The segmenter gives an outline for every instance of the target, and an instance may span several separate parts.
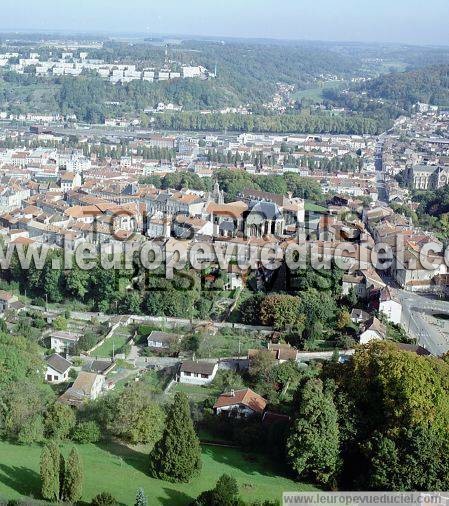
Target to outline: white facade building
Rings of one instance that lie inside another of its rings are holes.
[[[179,375],[179,382],[182,383],[197,385],[205,385],[211,383],[215,377],[218,369],[218,364],[216,363],[193,361],[186,361],[181,364]]]

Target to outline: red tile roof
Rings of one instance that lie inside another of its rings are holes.
[[[219,396],[214,406],[214,409],[217,408],[227,407],[237,405],[242,405],[251,409],[255,412],[261,414],[264,412],[267,402],[263,397],[251,390],[252,389],[246,388],[248,389],[239,390],[232,392],[225,393]]]

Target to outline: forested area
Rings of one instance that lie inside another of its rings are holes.
[[[422,227],[427,230],[433,230],[439,237],[445,241],[449,240],[449,186],[444,186],[436,190],[417,190],[413,192],[412,200],[420,205],[415,210],[411,210],[409,206],[406,205],[398,206],[397,211],[411,218],[414,224]]]
[[[449,406],[447,383],[449,368],[446,358],[425,358],[409,352],[399,351],[394,343],[376,342],[357,350],[353,358],[344,365],[331,364],[325,366],[319,377],[303,381],[293,404],[294,421],[287,439],[287,459],[301,478],[308,476],[322,483],[342,489],[375,490],[442,490],[448,487],[449,465],[447,450],[449,442],[448,410]]]
[[[230,105],[240,105],[238,100],[231,101],[217,90],[219,80],[198,81],[194,80],[181,80],[163,83],[151,83],[136,81],[130,83],[113,85],[98,78],[85,76],[77,79],[66,78],[61,80],[61,87],[57,98],[60,111],[64,114],[75,114],[80,120],[92,123],[102,123],[107,115],[129,113],[143,110],[159,102],[169,102],[181,105],[187,110],[183,112],[158,114],[150,116],[140,115],[144,125],[150,124],[158,129],[204,131],[219,131],[272,132],[322,133],[377,134],[389,127],[389,118],[376,118],[372,115],[318,113],[307,110],[285,114],[253,114],[249,115],[212,113],[203,115],[196,109],[214,109]],[[118,107],[105,105],[107,103],[119,103]]]
[[[230,171],[225,169],[221,169],[214,172],[216,181],[220,184],[220,188],[224,190],[226,201],[229,202],[236,200],[240,192],[246,188],[260,190],[283,195],[291,192],[293,197],[299,197],[315,202],[321,202],[323,198],[320,184],[312,179],[300,176],[294,173],[287,173],[281,176],[275,176],[253,175],[243,170],[238,170]],[[201,191],[212,191],[213,182],[208,178],[202,178],[193,173],[172,173],[162,177],[157,175],[140,178],[140,183],[145,184],[151,184],[158,188],[166,189],[170,188],[179,190],[183,188],[188,188]]]
[[[55,79],[47,90],[48,79],[25,75],[12,77],[3,75],[3,84],[0,83],[0,104],[12,113],[32,112],[59,113],[66,115],[75,114],[80,121],[91,123],[103,123],[106,117],[138,114],[144,126],[151,124],[156,128],[174,130],[272,132],[372,134],[381,133],[389,124],[389,118],[377,118],[367,115],[352,114],[318,113],[307,109],[280,115],[271,113],[246,115],[213,113],[209,114],[200,114],[197,109],[216,109],[231,105],[240,105],[239,100],[229,99],[229,94],[222,94],[217,88],[219,81],[179,80],[170,82],[154,83],[135,81],[124,84],[113,84],[94,76],[85,76],[77,78],[66,77]],[[159,102],[182,104],[186,111],[179,113],[170,113],[150,115],[143,115],[144,109],[151,108]]]
[[[327,47],[289,43],[277,44],[272,42],[236,41],[219,42],[190,40],[178,45],[167,45],[168,58],[182,64],[201,65],[213,72],[217,69],[216,92],[224,97],[228,104],[248,104],[261,103],[271,98],[276,88],[276,83],[281,82],[294,85],[299,89],[310,86],[319,75],[326,74],[352,75],[361,61],[356,57],[350,57],[338,53]],[[92,52],[94,57],[104,59],[108,62],[119,61],[123,62],[136,61],[141,65],[159,66],[163,64],[165,57],[165,47],[149,44],[128,44],[116,42],[106,42],[103,48]]]
[[[212,109],[248,104],[252,106],[272,99],[279,81],[294,85],[299,89],[310,86],[319,75],[328,73],[351,74],[359,62],[334,52],[327,48],[314,47],[308,48],[292,45],[279,46],[270,44],[242,43],[222,43],[189,41],[179,45],[171,45],[167,49],[174,70],[179,70],[182,64],[202,65],[212,72],[217,68],[218,77],[206,80],[196,79],[180,79],[171,81],[150,83],[143,81],[136,81],[119,85],[114,85],[97,77],[93,73],[85,72],[84,79],[61,77],[36,77],[31,67],[25,76],[9,72],[3,76],[4,83],[16,86],[33,86],[51,84],[61,113],[76,113],[80,120],[90,122],[101,122],[105,115],[113,113],[120,114],[134,113],[162,102],[179,104],[187,110]],[[107,41],[102,48],[90,50],[90,57],[101,59],[108,63],[134,63],[139,68],[163,66],[166,58],[165,47],[149,44],[128,44],[119,42]],[[3,101],[10,104],[15,89],[11,86],[5,89]],[[105,106],[105,102],[118,102],[114,109]],[[42,55],[48,54],[48,47],[41,50]],[[56,49],[53,56],[59,56],[61,51]]]
[[[438,238],[446,242],[449,238],[449,186],[444,186],[436,190],[414,190],[412,194],[412,201],[418,205],[413,208],[409,205],[392,203],[391,206],[394,211],[411,219],[414,225],[430,231],[434,232]]]
[[[360,87],[360,91],[366,91],[369,97],[385,99],[393,101],[407,109],[418,102],[428,103],[434,105],[445,106],[449,105],[449,65],[439,65],[426,67],[411,71],[387,74],[366,83]]]

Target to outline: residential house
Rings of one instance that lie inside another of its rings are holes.
[[[218,398],[213,407],[215,414],[219,415],[224,414],[231,417],[240,418],[246,418],[254,416],[262,416],[266,408],[267,402],[264,398],[255,392],[248,388],[240,390],[231,390],[230,392],[221,394]]]
[[[285,343],[273,344],[275,343],[268,343],[268,349],[249,349],[247,355],[249,363],[249,368],[251,368],[251,363],[255,357],[262,353],[270,353],[273,357],[279,364],[285,362],[289,360],[296,360],[298,352],[298,350],[290,345]]]
[[[385,287],[385,284],[377,273],[372,267],[367,269],[364,269],[350,273],[343,274],[342,281],[343,295],[348,295],[351,289],[352,289],[359,299],[366,299],[372,290],[379,290]]]
[[[182,337],[181,335],[159,331],[152,331],[150,335],[149,335],[147,339],[148,347],[158,349],[170,349],[174,345],[178,343]]]
[[[81,177],[79,173],[71,172],[62,172],[60,178],[60,186],[63,192],[67,192],[71,190],[75,189],[81,186],[81,181],[82,183]]]
[[[90,365],[88,369],[88,372],[90,372],[101,375],[105,376],[114,368],[116,364],[114,361],[100,360],[94,360]]]
[[[403,289],[414,292],[431,292],[436,290],[438,276],[447,274],[447,267],[441,254],[437,254],[433,255],[429,254],[422,256],[422,248],[427,243],[432,244],[432,242],[427,237],[420,241],[413,239],[408,241],[404,251],[400,251],[396,256],[395,262],[391,268],[391,274],[395,280]],[[437,248],[438,246],[437,242],[431,246]],[[424,265],[423,260],[429,265]]]
[[[275,353],[275,357],[278,362],[282,363],[289,360],[296,360],[298,350],[289,344],[285,343],[273,343],[269,342],[268,345],[268,350]]]
[[[18,302],[18,297],[9,292],[2,290],[0,290],[0,313],[3,313],[8,310],[13,308],[13,304]]]
[[[55,384],[59,384],[64,382],[68,380],[69,372],[73,364],[58,354],[53,354],[46,359],[47,368],[45,375],[45,380],[49,383]]]
[[[386,327],[375,317],[373,317],[365,323],[362,327],[363,331],[360,335],[360,344],[366,344],[374,340],[384,340],[386,337]]]
[[[356,294],[358,299],[363,299],[366,297],[366,293],[365,278],[361,274],[353,273],[346,273],[348,274],[343,274],[342,279],[342,291],[343,295],[348,295],[351,290]]]
[[[402,316],[402,306],[400,302],[396,299],[392,293],[392,290],[388,287],[383,288],[380,293],[379,311],[385,315],[390,322],[400,325]]]
[[[71,387],[59,397],[58,401],[65,404],[77,407],[82,406],[87,401],[97,399],[105,385],[105,376],[89,372],[81,371]]]
[[[65,354],[73,352],[76,345],[82,334],[79,334],[67,331],[54,331],[50,336],[51,343],[50,346],[56,353],[61,354]]]
[[[189,360],[182,363],[179,372],[178,379],[180,383],[199,385],[205,385],[211,383],[215,377],[218,369],[218,364],[210,362]]]

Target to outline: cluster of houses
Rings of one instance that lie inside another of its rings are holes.
[[[395,213],[389,206],[379,206],[364,211],[364,222],[376,244],[387,246],[390,252],[390,264],[385,266],[383,271],[387,276],[391,276],[401,288],[409,291],[420,292],[437,292],[447,290],[447,267],[444,260],[444,250],[442,242],[429,232],[421,230],[413,225],[410,218]]]
[[[114,366],[113,362],[94,361],[90,366],[90,371],[80,371],[73,382],[65,392],[59,397],[58,402],[77,408],[82,407],[86,402],[97,399],[107,389],[106,376]],[[240,390],[232,390],[219,396],[213,407],[215,414],[242,417],[258,416],[263,417],[271,414],[266,411],[267,401],[261,396],[248,388]],[[179,382],[194,385],[206,385],[213,381],[218,369],[218,363],[192,361],[182,362],[179,368]],[[45,380],[51,384],[57,384],[68,383],[70,379],[69,372],[74,367],[72,363],[58,354],[53,354],[46,359],[46,365]]]
[[[75,371],[73,363],[58,353],[54,353],[46,358],[45,381],[50,384],[57,385],[68,383],[70,387],[59,397],[58,402],[66,404],[78,408],[82,407],[88,401],[97,399],[102,394],[113,386],[106,381],[106,376],[116,365],[114,361],[96,360],[87,365],[88,369],[75,372],[75,377],[72,384],[71,371]]]
[[[401,117],[395,123],[393,135],[387,137],[383,145],[382,156],[383,169],[386,176],[385,185],[389,202],[410,203],[410,194],[409,189],[418,190],[434,190],[449,184],[449,140],[441,133],[447,130],[449,119],[449,112],[427,104],[417,104],[414,114],[409,117]],[[399,175],[403,182],[402,187],[396,179]]]

